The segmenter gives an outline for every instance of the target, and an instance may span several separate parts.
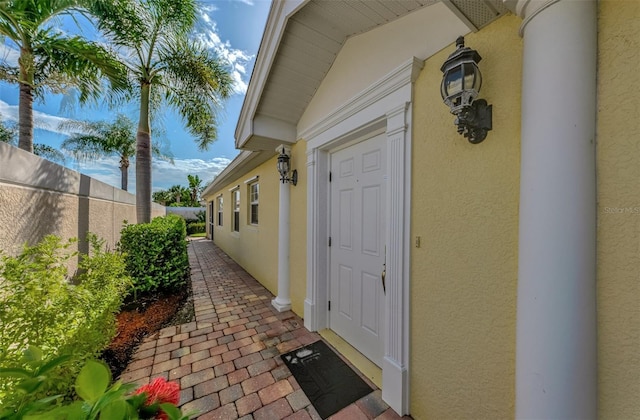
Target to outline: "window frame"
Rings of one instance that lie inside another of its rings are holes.
[[[217,204],[217,226],[222,228],[223,224],[224,206],[223,200],[223,196],[221,195],[219,196],[218,196],[216,200]]]
[[[232,203],[232,221],[231,228],[232,232],[239,233],[240,231],[240,204],[241,200],[240,193],[240,188],[236,188],[231,191]]]
[[[258,226],[259,222],[259,182],[255,181],[248,185],[248,223],[253,226]],[[255,198],[253,190],[255,186]],[[255,206],[255,212],[253,211]],[[255,220],[253,219],[255,214]]]

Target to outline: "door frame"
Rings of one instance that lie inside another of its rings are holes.
[[[329,161],[329,167],[331,169],[334,155],[346,149],[367,143],[374,140],[381,141],[385,133],[384,127],[381,127],[374,131],[368,131],[365,135],[345,144],[341,144],[337,147],[328,151]],[[382,317],[380,318],[379,333],[381,337],[379,352],[384,356],[384,345],[385,323],[384,312],[386,311],[385,296],[380,289],[380,294]],[[381,212],[383,216],[381,220],[383,225],[381,235],[385,239],[382,243],[380,252],[386,254],[386,246],[387,242],[385,236],[387,233],[386,225],[387,221],[386,213],[388,209],[387,200],[380,202]],[[331,316],[339,312],[339,302],[334,302],[336,307],[334,311],[327,311],[327,328],[332,329],[335,333],[339,335],[366,357],[366,353],[353,344],[348,340],[346,336],[339,333],[332,327]],[[335,257],[335,251],[339,251],[339,242],[336,237],[335,245],[332,244],[332,249],[328,250],[329,255],[328,262],[328,274],[332,273],[334,261],[331,256],[333,251]],[[386,164],[386,144],[381,144],[382,148],[384,148],[385,170],[379,182],[384,183],[385,197],[387,188],[386,181],[388,180]],[[328,235],[331,236],[333,219],[334,214],[329,210],[327,214],[328,218]],[[328,208],[331,209],[333,205],[333,199],[332,184],[338,181],[334,179],[329,186],[329,197]],[[328,290],[328,299],[331,300],[333,286],[330,274],[327,278]],[[381,262],[377,268],[377,272],[381,273],[384,263]],[[382,366],[382,360],[378,361],[371,360],[374,364]],[[372,272],[376,272],[376,268],[373,268]],[[332,175],[337,176],[334,171]]]
[[[384,354],[382,372],[382,396],[384,401],[400,415],[409,414],[409,390],[410,298],[410,270],[411,148],[413,84],[417,78],[423,65],[423,61],[413,57],[404,64],[308,129],[300,133],[299,137],[307,141],[307,288],[304,309],[304,324],[311,332],[326,328],[329,324],[328,302],[329,298],[329,251],[328,246],[330,201],[329,174],[330,152],[347,144],[380,133],[386,133],[387,159],[387,206],[385,215],[387,255],[387,292],[385,296],[385,319]]]

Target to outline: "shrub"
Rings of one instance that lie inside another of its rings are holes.
[[[115,314],[118,310],[130,281],[125,271],[124,257],[119,253],[103,250],[103,242],[90,233],[88,240],[91,246],[90,255],[80,255],[78,275],[71,279],[67,271],[67,261],[78,253],[68,251],[75,240],[64,242],[57,236],[47,236],[38,244],[32,247],[26,246],[18,257],[2,256],[0,263],[0,366],[16,365],[29,345],[41,348],[45,358],[55,357],[61,354],[68,354],[76,361],[55,374],[50,387],[54,390],[66,390],[70,387],[82,361],[95,356],[105,348],[115,333]],[[7,391],[12,382],[3,379],[0,383],[0,402],[8,397]]]
[[[146,224],[127,225],[123,228],[119,245],[119,249],[126,254],[126,265],[133,282],[133,289],[134,293],[175,290],[185,286],[189,270],[186,236],[186,227],[184,219],[176,215],[170,214],[164,217],[159,217]]]
[[[192,222],[194,223],[189,223],[187,226],[187,234],[190,235],[197,233],[204,233],[205,231],[205,223],[201,222]]]

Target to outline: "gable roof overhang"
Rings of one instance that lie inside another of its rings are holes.
[[[241,111],[235,133],[236,148],[243,150],[264,151],[272,155],[276,146],[283,143],[295,143],[297,139],[297,124],[347,39],[402,17],[412,12],[439,2],[444,4],[472,31],[476,31],[508,11],[501,0],[358,0],[342,1],[320,0],[274,0],[269,13],[256,62]]]

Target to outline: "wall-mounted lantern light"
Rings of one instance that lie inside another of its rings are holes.
[[[481,142],[486,138],[487,132],[492,129],[492,105],[488,105],[485,99],[477,99],[482,83],[482,76],[478,66],[481,57],[478,52],[464,45],[464,37],[460,36],[456,41],[456,49],[447,59],[441,68],[443,75],[441,86],[441,95],[444,101],[450,108],[452,114],[456,115],[455,123],[459,134],[463,134],[471,143],[476,144]]]
[[[297,186],[297,170],[290,171],[290,149],[283,145],[281,145],[276,148],[276,150],[279,154],[277,160],[277,168],[280,175],[280,181],[283,183],[290,183]]]

